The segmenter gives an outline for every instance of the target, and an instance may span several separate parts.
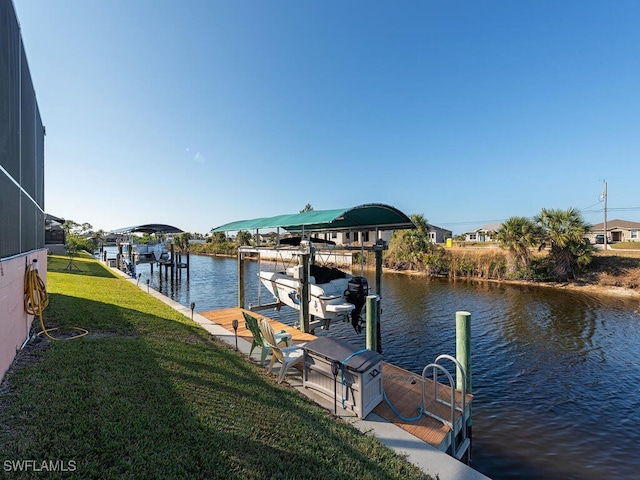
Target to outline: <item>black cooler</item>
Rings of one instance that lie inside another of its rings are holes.
[[[304,345],[305,357],[303,375],[303,383],[305,387],[314,389],[332,399],[334,395],[334,376],[332,370],[332,364],[335,360],[340,364],[335,381],[338,407],[353,410],[359,418],[365,418],[383,399],[382,364],[383,357],[379,353],[368,350],[360,353],[359,349],[347,342],[328,337],[321,337]]]

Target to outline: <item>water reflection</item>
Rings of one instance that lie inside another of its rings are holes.
[[[637,352],[640,345],[640,318],[637,299],[600,296],[571,291],[484,283],[455,282],[386,273],[383,278],[382,346],[386,360],[416,373],[442,353],[455,354],[455,311],[466,310],[472,313],[472,343],[474,410],[474,468],[496,479],[525,478],[575,479],[634,478],[640,466],[634,447],[640,443],[640,423],[637,418],[639,404],[640,368]],[[190,282],[185,277],[175,285],[159,280],[157,270],[150,279],[150,285],[184,305],[196,302],[196,312],[237,305],[237,262],[233,259],[193,256]],[[247,302],[258,303],[257,262],[248,262],[245,267]],[[350,324],[333,323],[329,334],[349,340],[358,346],[365,346],[364,334],[356,336]],[[269,311],[268,315],[290,324],[297,320],[297,312],[284,308],[279,312]],[[263,301],[270,301],[266,289],[262,289]],[[149,274],[141,269],[144,283]]]

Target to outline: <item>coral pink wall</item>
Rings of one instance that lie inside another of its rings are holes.
[[[0,380],[12,362],[17,352],[28,336],[33,319],[33,315],[27,315],[24,309],[24,279],[26,262],[31,263],[34,259],[38,259],[38,268],[40,276],[46,284],[47,278],[47,249],[42,249],[5,260],[0,260]]]

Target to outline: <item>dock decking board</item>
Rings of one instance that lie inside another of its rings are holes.
[[[238,307],[234,307],[225,309],[199,313],[209,320],[232,332],[233,332],[232,323],[234,319],[238,320],[238,337],[252,342],[252,334],[245,326],[245,320],[243,315],[243,311],[253,316],[259,320],[263,317],[267,319],[276,333],[284,330],[292,335],[292,340],[294,344],[298,344],[308,342],[316,339],[317,337],[313,335],[304,333],[297,329],[285,324],[276,321],[260,313],[244,310]]]
[[[417,407],[422,404],[422,389],[421,376],[412,373],[394,365],[383,362],[383,387],[389,401],[404,418],[415,418],[418,413]],[[440,449],[446,448],[448,441],[449,428],[439,421],[431,417],[424,415],[417,421],[406,421],[399,417],[386,402],[382,402],[372,411],[375,413],[424,441]],[[426,410],[443,418],[449,420],[451,416],[450,408],[433,400],[433,382],[430,377],[425,380],[426,390]],[[447,385],[438,384],[438,398],[450,401],[451,389]],[[456,404],[460,406],[462,396],[460,392],[456,392]],[[456,411],[455,417],[458,422],[462,414]],[[471,401],[472,396],[467,394],[467,403]]]
[[[383,387],[388,399],[398,412],[404,417],[412,418],[417,416],[418,412],[417,408],[422,402],[422,389],[421,376],[413,373],[383,361]],[[411,422],[402,419],[394,413],[387,403],[383,401],[375,408],[373,412],[423,441],[441,450],[446,450],[448,443],[449,428],[434,418],[424,415],[419,420]],[[315,340],[316,336],[304,333],[297,329],[285,324],[276,321],[262,314],[242,309],[237,307],[199,313],[204,317],[233,333],[232,323],[234,319],[238,320],[238,337],[252,342],[252,334],[245,326],[243,310],[259,319],[263,317],[267,319],[276,332],[283,330],[292,335],[293,343],[299,344]],[[446,406],[433,400],[433,382],[430,377],[426,379],[426,410],[448,420],[450,416],[450,409]],[[438,397],[445,400],[450,401],[451,390],[449,386],[438,384]],[[456,392],[456,405],[460,405],[462,396],[460,392]],[[462,414],[456,411],[456,419],[458,422]],[[472,395],[467,394],[467,404],[471,401]]]

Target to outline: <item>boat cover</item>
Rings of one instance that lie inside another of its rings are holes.
[[[394,207],[383,204],[364,204],[350,209],[316,210],[299,213],[244,220],[228,223],[212,229],[213,232],[221,232],[246,230],[250,231],[268,228],[283,228],[288,231],[330,231],[347,230],[382,230],[411,229],[415,227],[410,218]]]
[[[132,233],[150,233],[148,234],[157,233],[184,233],[181,229],[170,225],[162,224],[145,224],[143,225],[131,226],[113,230],[109,233],[119,234]]]

